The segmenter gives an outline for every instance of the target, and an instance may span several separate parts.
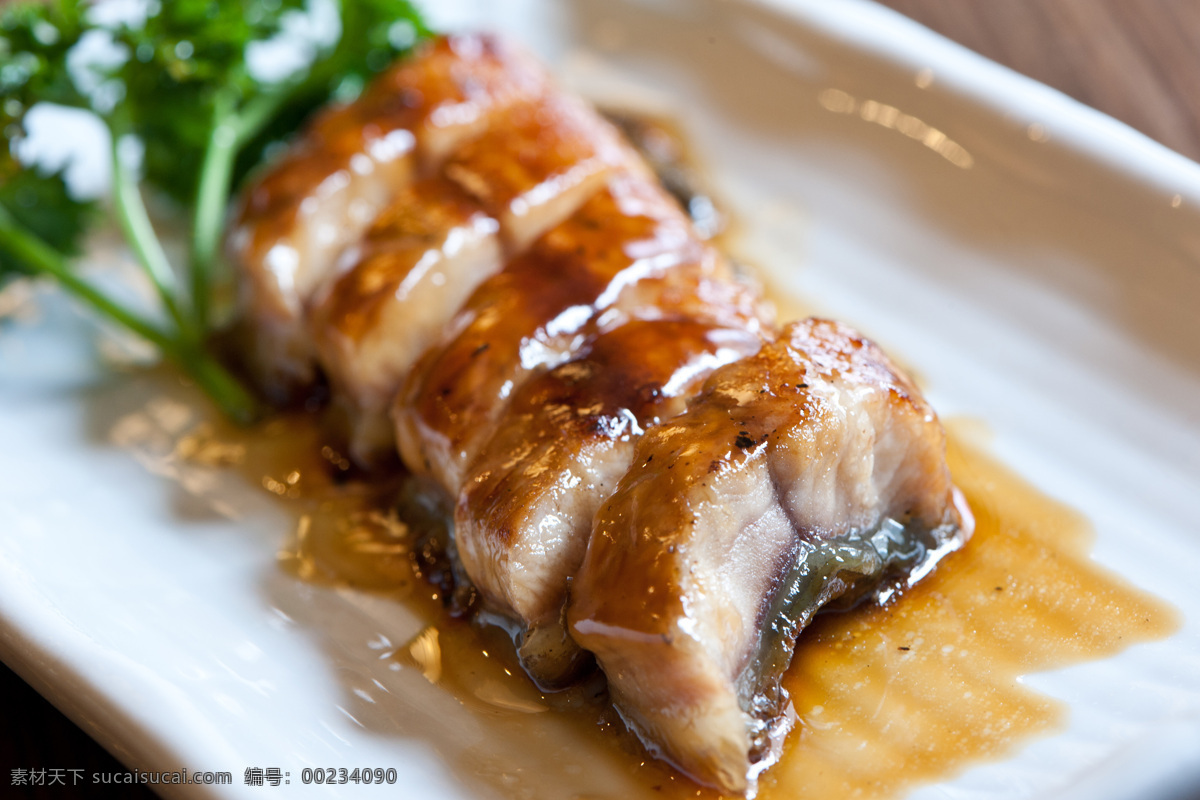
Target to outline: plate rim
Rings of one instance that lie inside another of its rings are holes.
[[[736,4],[784,12],[800,25],[840,41],[861,52],[886,59],[900,68],[915,72],[930,65],[945,76],[938,79],[943,90],[968,99],[996,113],[1016,113],[1026,120],[1052,124],[1059,144],[1095,162],[1101,169],[1166,195],[1182,195],[1187,202],[1200,205],[1200,164],[1153,140],[1124,123],[964,47],[889,8],[869,0],[736,0]],[[87,643],[65,620],[55,627],[55,617],[30,603],[0,605],[0,659],[117,758],[153,760],[152,752],[163,749],[166,743],[149,741],[149,733],[114,695],[88,681],[72,667],[71,653],[78,653]],[[220,787],[192,785],[162,790],[169,796],[227,796]],[[240,791],[236,773],[230,795]],[[62,641],[78,642],[69,647],[59,646]],[[133,770],[146,769],[145,764],[129,767]],[[39,635],[31,625],[43,625]]]

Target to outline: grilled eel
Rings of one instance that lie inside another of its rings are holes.
[[[970,515],[948,478],[941,425],[914,385],[872,343],[838,323],[811,319],[779,330],[761,297],[700,234],[623,136],[586,104],[558,88],[538,63],[510,44],[488,35],[443,36],[380,77],[358,100],[320,114],[285,154],[250,183],[236,209],[228,250],[241,276],[240,321],[245,357],[268,397],[285,402],[326,377],[355,459],[369,466],[397,452],[407,468],[446,495],[453,510],[453,558],[482,598],[482,613],[511,630],[525,671],[546,690],[568,685],[594,656],[607,675],[617,709],[647,746],[699,781],[733,792],[752,793],[756,774],[773,760],[788,726],[788,703],[779,682],[801,628],[825,605],[882,597],[916,580],[971,533]]]

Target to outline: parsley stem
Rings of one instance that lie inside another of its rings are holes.
[[[260,414],[259,402],[218,361],[204,350],[201,343],[172,336],[138,313],[120,304],[72,270],[66,258],[15,220],[4,207],[0,204],[0,248],[16,259],[28,273],[50,276],[64,289],[111,321],[141,337],[157,347],[163,356],[185,371],[227,416],[242,424],[254,421]]]
[[[193,219],[192,244],[189,265],[193,314],[199,330],[206,330],[210,322],[213,275],[220,244],[226,206],[231,190],[232,175],[236,157],[243,147],[257,136],[295,92],[296,86],[278,88],[254,98],[239,111],[235,111],[233,94],[225,92],[218,95],[214,104],[213,122],[206,145],[198,185]]]
[[[113,171],[112,182],[116,214],[124,235],[157,291],[166,309],[184,337],[195,337],[196,331],[177,301],[178,281],[151,223],[135,180],[125,167],[119,153],[119,134],[113,129],[111,158]]]
[[[221,93],[216,97],[213,123],[205,150],[196,197],[192,233],[192,246],[189,265],[193,312],[196,324],[200,330],[207,330],[209,325],[213,272],[222,232],[225,209],[229,194],[234,162],[240,145],[233,112],[233,99],[228,93]]]
[[[248,425],[261,417],[261,407],[257,399],[215,358],[200,346],[188,345],[182,350],[167,355],[177,363],[218,406],[223,414],[239,424]]]
[[[62,255],[35,235],[24,229],[9,213],[4,207],[0,205],[0,246],[16,258],[32,273],[51,276],[63,287],[111,320],[135,333],[165,351],[175,345],[170,337],[147,319],[119,304],[97,288],[77,275]]]
[[[281,107],[294,97],[296,93],[304,87],[302,83],[298,84],[280,86],[265,92],[249,101],[236,115],[232,121],[236,133],[238,149],[242,148],[259,134],[272,120]]]

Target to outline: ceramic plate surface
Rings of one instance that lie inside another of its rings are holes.
[[[1176,798],[1200,793],[1200,303],[1200,167],[1101,115],[957,47],[889,11],[865,2],[690,0],[439,0],[432,14],[441,26],[503,29],[550,59],[564,82],[596,98],[659,110],[679,120],[743,228],[738,251],[815,309],[857,325],[917,371],[942,416],[981,419],[994,435],[993,452],[1039,489],[1087,515],[1096,528],[1095,558],[1181,610],[1182,626],[1166,640],[1134,647],[1115,658],[1027,678],[1026,683],[1068,704],[1067,728],[913,796],[924,798]],[[242,785],[245,766],[280,767],[296,779],[303,766],[396,766],[400,780],[393,790],[357,787],[358,795],[457,798],[491,797],[506,782],[535,797],[632,796],[619,764],[593,758],[561,719],[541,714],[542,757],[495,721],[467,713],[454,697],[380,655],[413,637],[423,623],[401,605],[370,594],[306,584],[281,571],[275,555],[296,522],[257,487],[221,470],[186,470],[164,457],[163,443],[192,421],[191,395],[170,380],[98,367],[94,329],[51,295],[42,295],[37,316],[0,329],[0,656],[128,764],[142,769],[230,770],[232,787],[185,786],[167,793],[193,797],[260,797],[275,790]],[[357,789],[311,786],[299,793],[322,797]]]

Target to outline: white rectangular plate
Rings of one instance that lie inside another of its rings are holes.
[[[817,310],[857,325],[917,371],[942,415],[981,418],[995,434],[995,453],[1043,491],[1088,515],[1097,530],[1095,558],[1182,610],[1183,626],[1167,640],[1135,647],[1113,659],[1028,678],[1028,683],[1068,704],[1068,728],[916,797],[1168,798],[1200,792],[1200,329],[1200,167],[1098,114],[963,50],[879,6],[855,0],[489,0],[436,2],[434,23],[505,30],[551,59],[565,82],[595,97],[653,108],[679,119],[743,227],[740,252]],[[187,389],[143,376],[118,375],[95,366],[92,328],[51,296],[37,319],[0,329],[0,656],[129,765],[152,770],[229,770],[235,785],[169,789],[178,796],[262,796],[266,789],[241,785],[245,766],[279,767],[291,773],[293,795],[303,766],[397,766],[403,797],[481,798],[503,779],[537,797],[626,796],[620,765],[591,762],[569,728],[547,713],[542,735],[558,747],[546,761],[409,670],[379,656],[418,631],[421,622],[404,608],[368,594],[306,585],[281,572],[275,555],[293,522],[258,489],[224,473],[179,471],[154,449],[187,419]],[[337,795],[337,788],[313,786],[307,793]],[[225,505],[213,511],[214,480]]]

